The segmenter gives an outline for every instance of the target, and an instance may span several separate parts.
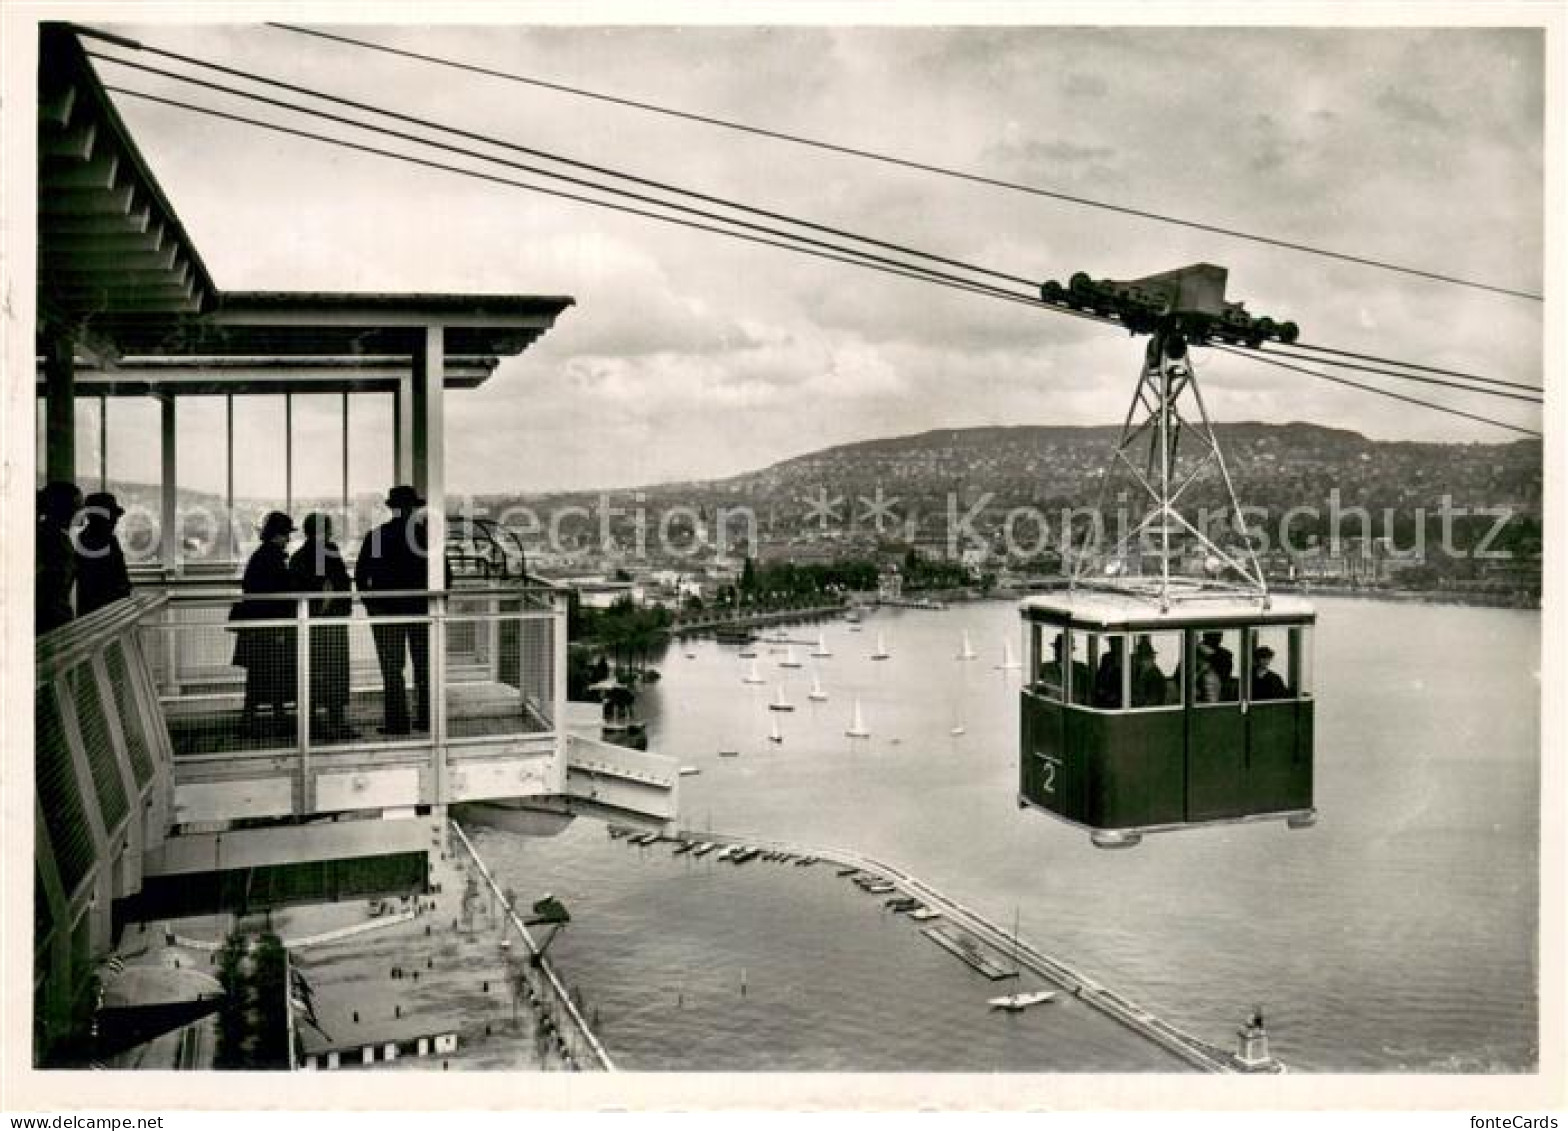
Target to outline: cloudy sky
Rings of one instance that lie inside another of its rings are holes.
[[[505,292],[573,295],[577,303],[533,349],[503,365],[484,389],[449,399],[448,485],[454,492],[619,486],[735,473],[833,443],[946,427],[1017,423],[1103,424],[1121,419],[1141,349],[1118,331],[1037,310],[361,155],[120,98],[123,114],[221,289]],[[970,27],[432,27],[359,25],[348,33],[485,66],[1111,202],[1540,293],[1542,280],[1543,36],[1527,30]],[[121,20],[103,27],[178,51],[1031,278],[1135,277],[1206,259],[1230,268],[1230,298],[1301,325],[1306,341],[1540,384],[1542,304],[1418,279],[768,140],[250,25],[161,25]],[[1510,440],[1508,433],[1209,351],[1198,356],[1211,412],[1220,420],[1313,421],[1391,439]],[[1534,407],[1385,381],[1391,387],[1538,428]],[[336,447],[304,442],[296,482],[334,484]],[[119,444],[117,473],[155,479],[154,458]],[[311,404],[297,412],[304,435],[334,436],[336,418]],[[182,480],[220,490],[211,461],[182,460]],[[105,65],[107,82],[163,92],[170,84]],[[260,439],[276,423],[257,419],[246,430]],[[377,483],[380,463],[355,471]]]

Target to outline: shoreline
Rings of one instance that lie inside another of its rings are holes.
[[[963,930],[1000,952],[1015,954],[1018,964],[1110,1019],[1135,1032],[1200,1071],[1211,1074],[1283,1073],[1289,1070],[1277,1060],[1270,1060],[1267,1066],[1248,1068],[1240,1064],[1228,1051],[1180,1029],[1007,931],[956,899],[946,895],[906,870],[846,848],[813,846],[796,842],[709,831],[678,830],[672,837],[660,836],[659,841],[708,841],[721,846],[744,845],[814,857],[818,862],[843,868],[850,867],[894,885],[900,894],[915,897]]]

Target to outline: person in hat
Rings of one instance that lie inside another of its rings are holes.
[[[1233,677],[1235,670],[1234,655],[1223,643],[1223,632],[1211,630],[1203,633],[1200,655],[1206,659],[1209,666],[1218,680],[1218,688],[1212,701],[1233,700],[1237,697]]]
[[[1137,637],[1133,651],[1133,663],[1131,675],[1131,688],[1132,704],[1133,708],[1161,706],[1166,704],[1168,683],[1166,675],[1158,665],[1156,650],[1148,634]]]
[[[280,626],[239,628],[232,663],[247,670],[242,721],[246,730],[254,735],[260,731],[259,710],[269,707],[275,728],[286,725],[286,703],[297,700],[297,670],[295,628]],[[293,592],[286,547],[295,528],[290,516],[274,510],[266,515],[259,530],[260,543],[247,562],[242,581],[243,600],[235,606],[229,619],[237,622],[294,618],[294,603],[284,599],[267,599],[265,595]]]
[[[1254,650],[1253,659],[1250,696],[1252,700],[1268,700],[1290,698],[1290,693],[1288,687],[1280,675],[1269,668],[1275,653],[1268,645],[1261,645]]]
[[[47,484],[38,492],[35,537],[35,632],[42,634],[73,620],[72,592],[75,586],[76,561],[70,535],[71,525],[83,502],[79,489],[71,482],[55,481]]]
[[[132,591],[124,554],[115,532],[118,521],[125,512],[112,493],[100,492],[87,495],[82,513],[86,516],[86,524],[76,536],[77,612],[84,616],[97,609],[130,596]]]
[[[352,615],[352,584],[339,548],[332,540],[332,524],[329,515],[312,512],[301,523],[305,540],[288,561],[293,591],[343,594],[311,600],[311,617],[346,618]],[[349,699],[349,628],[345,622],[310,627],[310,698],[312,710],[325,713],[326,727],[323,737],[343,739],[355,737],[345,718]]]
[[[376,593],[427,589],[428,532],[423,510],[426,502],[412,485],[393,486],[385,502],[394,517],[367,533],[357,558],[354,579],[368,614],[373,618],[371,627],[383,680],[383,734],[409,734],[410,721],[404,670],[406,662],[412,661],[416,698],[414,725],[421,730],[430,729],[429,630],[425,622],[376,623],[375,618],[428,616],[428,599],[422,596],[380,597]]]
[[[1095,676],[1092,705],[1102,709],[1118,709],[1124,706],[1122,698],[1123,651],[1125,647],[1125,638],[1120,636],[1105,637],[1105,649],[1101,655]]]

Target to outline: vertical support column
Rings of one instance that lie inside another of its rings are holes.
[[[293,398],[291,393],[285,393],[285,442],[284,446],[285,462],[285,493],[284,512],[293,515]]]
[[[161,490],[160,563],[167,570],[176,570],[179,560],[179,543],[177,507],[177,432],[176,397],[171,393],[161,394]]]
[[[410,482],[426,500],[427,546],[426,589],[439,590],[445,587],[444,555],[445,539],[444,460],[444,327],[430,324],[414,344],[410,381],[411,396],[405,408],[405,423],[410,423],[407,450],[412,458]],[[444,596],[426,603],[433,616],[429,630],[429,683],[433,782],[436,805],[444,805],[449,801],[450,777],[447,762],[447,600]]]
[[[226,529],[226,538],[228,558],[231,562],[238,560],[238,552],[234,508],[234,399],[232,394],[226,394],[225,399],[225,508],[227,516]]]
[[[76,482],[75,451],[75,393],[74,342],[69,336],[52,336],[46,343],[44,366],[46,389],[46,418],[45,455],[46,481]]]
[[[414,477],[413,430],[414,426],[413,393],[414,378],[412,374],[399,378],[393,402],[393,422],[394,456],[393,481],[399,484],[412,484]]]
[[[108,396],[104,395],[99,395],[99,448],[98,455],[99,477],[99,489],[102,493],[107,491],[107,414]]]
[[[427,561],[427,589],[444,589],[445,502],[444,497],[444,327],[427,326],[422,339],[416,346],[412,377],[411,482],[426,500],[430,551]]]
[[[346,539],[356,532],[350,529],[349,498],[350,440],[349,412],[350,408],[349,393],[346,391],[341,394],[341,508],[343,528],[339,535],[339,539]]]

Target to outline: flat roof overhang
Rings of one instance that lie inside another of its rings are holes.
[[[573,299],[567,296],[475,294],[220,291],[109,98],[81,44],[67,24],[41,25],[38,130],[38,356],[47,358],[65,340],[84,361],[79,390],[89,394],[379,391],[392,388],[424,345],[426,328],[441,326],[446,388],[471,388],[483,382],[503,358],[519,354],[546,332]]]

